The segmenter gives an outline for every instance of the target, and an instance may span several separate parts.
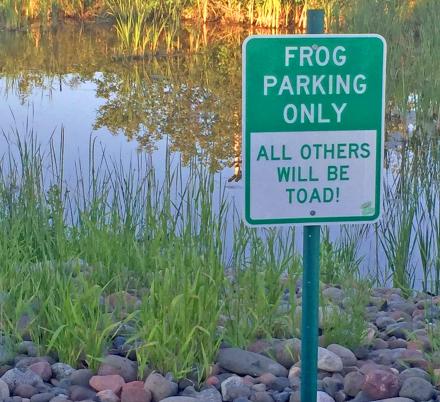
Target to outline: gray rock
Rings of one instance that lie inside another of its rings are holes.
[[[57,380],[61,380],[70,376],[70,375],[76,370],[69,365],[64,363],[56,363],[51,366],[53,375]]]
[[[355,397],[361,390],[365,379],[364,374],[361,373],[356,371],[354,371],[347,374],[344,379],[344,392],[348,395],[352,397]]]
[[[370,402],[414,402],[414,400],[412,399],[401,397],[393,397],[395,398],[390,398],[378,400],[372,401]]]
[[[51,402],[70,402],[70,401],[67,397],[66,395],[58,395],[60,396],[56,396],[49,401]]]
[[[103,360],[98,370],[98,375],[107,375],[118,374],[122,376],[126,382],[136,381],[137,377],[137,364],[127,358],[115,355],[107,355]]]
[[[12,346],[8,340],[2,337],[0,337],[0,366],[8,363],[13,361],[15,355]]]
[[[1,378],[8,386],[10,391],[13,391],[18,384],[24,384],[33,386],[37,387],[38,386],[42,386],[43,384],[42,378],[30,370],[22,371],[18,369],[14,368],[15,369],[8,370]]]
[[[196,398],[198,401],[207,402],[222,402],[222,397],[220,393],[216,388],[212,387],[209,388],[204,390],[197,394]]]
[[[96,395],[96,392],[90,388],[76,385],[74,385],[69,388],[69,395],[71,400],[74,401],[82,401],[88,399],[95,399]]]
[[[147,378],[144,384],[144,389],[150,391],[152,395],[153,402],[158,402],[166,398],[176,395],[178,391],[178,387],[177,383],[171,381],[161,375],[161,374],[153,372]]]
[[[276,376],[287,377],[288,371],[285,367],[273,360],[265,356],[237,348],[224,348],[219,351],[217,358],[217,362],[225,369],[234,373],[244,375],[259,376],[265,373],[271,373]]]
[[[14,394],[23,398],[30,398],[38,393],[38,391],[34,386],[27,384],[17,384],[14,390]]]
[[[320,347],[318,349],[318,369],[323,370],[329,372],[337,372],[342,371],[343,367],[343,363],[340,357],[334,353],[324,348]]]
[[[343,299],[344,299],[345,295],[343,290],[335,287],[328,287],[322,291],[322,296],[332,302],[336,304],[338,304],[342,303]]]
[[[272,399],[273,397],[274,402],[286,402],[289,400],[290,394],[289,392],[279,392],[281,393],[276,393],[272,394]]]
[[[242,397],[249,397],[251,394],[251,390],[249,386],[245,384],[242,378],[238,376],[233,376],[228,378],[221,383],[221,388],[222,396],[224,401],[232,401],[237,398]]]
[[[255,402],[274,402],[273,398],[271,397],[269,393],[262,391],[255,393],[252,400]]]
[[[169,397],[162,400],[161,402],[199,402],[199,400],[195,398],[182,396],[172,396],[174,397]]]
[[[10,391],[8,386],[6,382],[0,379],[0,401],[1,401],[10,396]]]
[[[354,399],[350,400],[350,402],[371,402],[371,398],[368,396],[362,391],[360,391],[356,396]]]
[[[349,349],[337,344],[332,344],[327,347],[327,351],[328,350],[332,352],[341,358],[344,367],[345,366],[355,366],[357,362],[357,359],[353,352]]]
[[[71,385],[75,385],[88,386],[90,380],[93,375],[93,372],[89,369],[78,369],[80,370],[75,370],[73,373],[72,372],[68,378],[70,381]]]
[[[406,379],[403,383],[398,396],[409,398],[417,402],[422,401],[428,401],[434,394],[434,388],[431,383],[422,378],[417,377],[413,377]]]
[[[383,330],[384,329],[389,325],[395,324],[396,322],[394,319],[388,316],[378,316],[376,320],[376,325],[379,329]]]
[[[47,392],[43,393],[37,394],[31,397],[30,400],[32,402],[48,402],[55,396],[54,393],[50,392]]]
[[[280,392],[285,390],[284,389],[290,386],[290,383],[288,378],[286,377],[275,377],[273,382],[270,383],[270,389]]]
[[[398,322],[387,326],[385,332],[390,336],[394,336],[397,338],[407,339],[407,336],[413,331],[413,327],[411,323],[406,321],[402,321],[404,322]]]
[[[342,381],[340,379],[331,377],[325,377],[322,381],[323,386],[323,390],[333,398],[334,398],[337,392],[343,389],[344,385]]]
[[[17,345],[17,352],[20,353],[28,355],[30,357],[34,357],[38,356],[38,350],[36,345],[31,341],[23,341]]]
[[[335,402],[334,398],[327,394],[327,393],[320,391],[318,391],[317,394],[317,402]]]
[[[276,361],[282,365],[287,369],[290,369],[299,359],[301,347],[301,342],[298,338],[294,338],[276,342],[274,345],[274,357]]]
[[[406,379],[413,377],[423,378],[424,379],[428,381],[430,380],[430,375],[425,371],[419,368],[409,368],[402,371],[399,375],[399,379],[402,384],[404,383]]]

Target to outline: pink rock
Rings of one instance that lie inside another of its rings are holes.
[[[211,376],[207,378],[205,382],[207,385],[214,386],[218,385],[220,382],[219,378],[215,376]]]
[[[97,391],[110,390],[117,394],[125,383],[124,379],[119,375],[107,375],[101,376],[97,375],[99,376],[94,376],[90,379],[89,383],[91,387]]]
[[[399,392],[400,387],[399,380],[398,376],[389,370],[375,369],[377,370],[370,370],[365,376],[364,385],[363,383],[362,390],[367,396],[374,400],[378,400],[382,399],[391,398],[397,396]]]
[[[267,386],[271,384],[276,380],[276,376],[271,373],[265,373],[256,379],[261,383],[267,385]]]
[[[99,398],[101,402],[120,402],[120,399],[113,391],[109,390],[98,391],[97,395]]]
[[[48,382],[52,376],[52,372],[51,365],[46,361],[42,361],[33,364],[29,366],[29,369],[33,371],[36,374],[40,376],[43,380],[43,381]]]
[[[122,388],[121,397],[121,402],[150,402],[152,398],[151,391],[144,389],[144,383],[141,381],[134,381],[124,385]]]

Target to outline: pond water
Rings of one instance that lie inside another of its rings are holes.
[[[127,164],[140,152],[147,156],[148,163],[155,167],[159,178],[163,175],[168,154],[175,163],[195,161],[216,173],[216,183],[226,186],[226,195],[241,209],[242,184],[240,167],[241,139],[241,42],[251,31],[238,27],[186,27],[180,38],[180,50],[169,56],[163,54],[151,59],[127,61],[119,57],[117,38],[111,28],[104,25],[63,23],[55,30],[43,32],[36,28],[26,32],[0,32],[0,93],[3,100],[0,104],[0,126],[5,135],[0,138],[0,149],[7,149],[11,131],[16,129],[22,133],[33,131],[38,141],[46,148],[51,140],[58,145],[63,137],[66,154],[66,181],[73,180],[77,158],[87,160],[91,138],[95,139],[98,146],[109,157]],[[413,175],[419,173],[433,182],[426,186],[434,191],[434,222],[438,212],[439,132],[438,108],[440,80],[435,61],[420,55],[405,55],[392,53],[389,62],[387,97],[386,143],[385,224],[354,229],[363,240],[358,248],[367,269],[379,272],[381,281],[387,280],[389,271],[383,271],[383,267],[390,265],[389,244],[402,241],[400,229],[406,220],[411,219],[411,227],[432,228],[432,219],[417,217],[400,204],[401,195],[410,181],[405,179],[406,169]],[[408,267],[414,273],[413,278],[419,285],[423,278],[423,268],[417,246],[417,231],[411,232],[415,244],[410,246],[414,252]],[[432,255],[439,257],[434,228]],[[420,72],[423,86],[411,85]],[[418,194],[418,203],[424,211],[425,196]],[[338,238],[339,229],[331,228],[332,239]],[[392,52],[400,45],[392,43],[388,50]],[[430,267],[434,270],[436,261],[433,257]],[[380,235],[381,230],[387,231],[389,237]],[[423,107],[418,97],[423,92]]]

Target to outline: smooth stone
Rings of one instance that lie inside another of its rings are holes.
[[[71,400],[74,401],[80,401],[88,399],[94,399],[96,396],[96,392],[90,388],[77,385],[72,385],[69,389],[69,395]]]
[[[141,381],[135,381],[133,382],[127,383],[122,387],[121,398],[121,402],[150,402],[152,398],[151,391],[144,389],[144,383]]]
[[[47,382],[52,376],[52,369],[50,364],[46,361],[40,361],[42,362],[37,362],[30,365],[28,368],[43,379],[43,381]]]
[[[430,381],[430,376],[426,371],[419,368],[409,368],[402,371],[399,375],[399,379],[402,384],[406,379],[414,377],[422,378],[428,381]]]
[[[330,377],[326,377],[322,380],[323,390],[333,398],[334,398],[337,392],[343,389],[343,382],[341,379],[337,378]]]
[[[433,397],[434,393],[434,388],[431,383],[422,378],[417,377],[413,377],[406,379],[403,383],[398,396],[409,398],[417,402],[422,401],[428,401]]]
[[[403,321],[388,325],[385,330],[385,331],[388,335],[389,336],[394,336],[397,338],[401,338],[406,340],[408,335],[413,331],[413,327],[412,324],[406,321]]]
[[[18,369],[14,368],[15,369],[8,370],[1,378],[8,386],[10,391],[14,390],[18,384],[24,384],[28,385],[37,386],[43,385],[43,382],[40,376],[39,376],[30,370],[22,371]]]
[[[388,316],[378,316],[375,322],[377,327],[381,330],[383,330],[389,325],[395,324],[396,322],[397,321]]]
[[[271,390],[280,391],[278,392],[284,391],[285,388],[289,387],[290,383],[288,378],[286,377],[275,377],[274,381],[270,384],[270,388]]]
[[[93,375],[93,374],[92,370],[88,369],[79,369],[70,374],[69,378],[71,385],[89,386],[89,382]]]
[[[228,378],[221,383],[221,390],[222,396],[224,401],[232,401],[237,398],[242,397],[249,397],[251,394],[251,389],[249,385],[245,384],[243,378],[234,375],[234,376]]]
[[[357,359],[353,352],[349,349],[340,345],[336,344],[331,344],[326,348],[331,352],[332,352],[341,358],[344,367],[345,366],[355,366],[357,362]]]
[[[255,392],[255,393],[252,399],[253,402],[274,402],[274,401],[270,394],[266,392]]]
[[[144,389],[151,392],[153,402],[158,402],[166,398],[176,395],[178,391],[178,387],[177,383],[171,381],[161,375],[161,374],[153,372],[149,375],[145,381],[144,385]]]
[[[394,397],[399,395],[400,384],[398,376],[389,370],[377,369],[371,369],[365,376],[365,380],[362,389],[365,395],[369,396],[373,400],[389,398]]]
[[[30,398],[38,393],[38,391],[34,386],[27,384],[17,384],[13,392],[14,392],[15,396],[19,396],[23,398]]]
[[[327,393],[320,391],[318,391],[317,394],[317,402],[335,402],[334,398],[327,394]]]
[[[222,397],[220,393],[216,388],[212,387],[209,388],[204,390],[200,391],[196,397],[197,400],[204,402],[222,402]]]
[[[327,288],[322,290],[322,296],[332,302],[336,304],[341,304],[345,296],[345,294],[343,290],[339,288],[335,287],[329,287]]]
[[[127,382],[131,382],[137,380],[137,364],[127,358],[115,355],[107,355],[103,360],[98,370],[98,375],[120,375]]]
[[[99,398],[100,402],[120,402],[120,398],[116,395],[116,393],[109,389],[104,390],[100,391],[95,395]]]
[[[217,358],[217,362],[226,370],[237,374],[246,375],[250,375],[254,377],[259,376],[265,373],[271,373],[276,376],[287,377],[288,371],[286,368],[274,360],[262,355],[237,348],[224,348],[219,351]]]
[[[46,393],[41,393],[34,395],[30,398],[30,402],[48,402],[55,396],[54,393],[50,392],[44,392]]]
[[[125,383],[124,379],[119,375],[107,375],[105,376],[95,376],[91,377],[89,383],[90,387],[97,391],[111,390],[113,393],[117,394],[122,388]]]
[[[347,374],[344,379],[344,392],[348,395],[352,397],[355,397],[361,390],[365,380],[365,375],[358,371],[354,371]]]
[[[61,380],[70,376],[70,375],[76,370],[69,365],[64,363],[56,363],[51,366],[51,367],[53,375],[57,380]]]
[[[287,369],[289,369],[299,360],[301,347],[301,342],[298,338],[289,339],[276,342],[273,347],[274,351],[274,356],[275,360]]]
[[[4,381],[0,379],[0,401],[10,396],[10,391],[7,383]]]
[[[403,397],[397,397],[393,398],[390,398],[378,400],[372,401],[370,402],[414,402],[414,400],[412,399],[407,398]]]
[[[274,402],[286,402],[289,400],[290,394],[289,392],[282,392],[278,393],[273,393],[272,395],[272,399],[273,397]]]
[[[66,397],[68,396],[56,396],[49,401],[51,402],[71,402],[71,400]]]
[[[199,400],[195,398],[182,396],[172,396],[174,397],[169,397],[162,400],[160,401],[163,402],[199,402]]]
[[[318,369],[323,370],[329,372],[337,372],[342,371],[343,367],[343,363],[340,357],[334,353],[324,348],[320,347],[318,349]]]

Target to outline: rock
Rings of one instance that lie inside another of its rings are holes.
[[[324,348],[320,347],[318,349],[318,369],[323,370],[329,372],[338,372],[343,369],[343,365],[342,361],[340,357],[334,353]]]
[[[43,392],[45,393],[40,393],[35,395],[30,398],[30,402],[48,402],[54,397],[54,393],[50,392]]]
[[[331,396],[324,392],[320,391],[318,391],[317,394],[317,402],[335,402],[335,401]]]
[[[36,394],[38,393],[38,391],[34,386],[27,384],[17,384],[14,390],[14,394],[23,398],[30,398]]]
[[[415,402],[411,399],[402,397],[396,397],[394,398],[390,398],[373,401],[370,402]]]
[[[67,396],[56,396],[49,401],[51,402],[70,402],[72,401],[68,399]]]
[[[344,392],[348,395],[352,397],[355,397],[361,390],[365,380],[365,375],[358,371],[354,371],[347,374],[344,379]]]
[[[51,367],[53,375],[57,380],[61,380],[70,376],[75,370],[75,369],[70,366],[70,365],[62,363],[56,363],[51,366]]]
[[[251,390],[249,385],[245,384],[242,378],[234,375],[234,376],[228,378],[221,383],[221,388],[222,396],[224,401],[232,401],[237,398],[242,397],[248,398],[251,394]]]
[[[161,402],[198,402],[200,401],[195,398],[182,396],[172,396],[174,397],[169,397],[162,400]]]
[[[410,377],[404,381],[400,390],[399,396],[409,398],[415,401],[428,401],[433,397],[434,393],[434,388],[431,383],[426,380],[422,378],[416,377]]]
[[[13,391],[18,384],[23,384],[35,386],[35,387],[43,385],[43,382],[40,376],[39,376],[30,370],[22,371],[18,369],[14,368],[14,369],[9,370],[3,375],[1,379],[8,385],[10,391]]]
[[[327,347],[328,351],[332,352],[341,358],[344,367],[345,366],[355,366],[357,362],[357,359],[353,352],[347,348],[337,344],[332,344]]]
[[[107,389],[105,390],[100,391],[95,395],[99,398],[100,402],[120,402],[120,399],[112,390],[108,389]]]
[[[50,364],[46,361],[40,361],[42,362],[37,362],[33,364],[31,364],[28,368],[43,379],[43,381],[47,382],[52,376],[52,369]]]
[[[72,385],[76,385],[85,386],[85,387],[89,386],[89,382],[93,375],[93,372],[89,369],[79,369],[70,374],[69,378],[70,382]]]
[[[104,376],[95,376],[91,377],[89,383],[90,387],[99,392],[100,391],[109,390],[113,391],[116,395],[122,388],[125,383],[124,379],[119,375],[106,375]]]
[[[225,348],[220,350],[217,357],[217,361],[220,365],[220,366],[229,371],[234,373],[244,375],[259,376],[265,373],[271,373],[276,376],[287,377],[288,372],[286,368],[272,359],[262,355],[237,348]]]
[[[401,321],[403,322],[399,322],[392,324],[387,325],[386,330],[385,330],[389,337],[390,336],[394,336],[397,338],[407,339],[408,334],[413,331],[413,327],[410,322],[406,321]]]
[[[125,384],[122,388],[121,397],[121,402],[150,402],[152,398],[151,391],[144,389],[144,383],[141,381],[134,381]]]
[[[5,338],[0,338],[0,365],[4,365],[9,363],[13,361],[15,355],[13,349],[12,345],[8,342],[10,341],[3,339]]]
[[[341,289],[334,287],[328,287],[322,291],[322,297],[336,304],[341,304],[345,296],[344,291]]]
[[[131,382],[137,380],[137,363],[133,362],[127,358],[115,355],[107,355],[103,360],[98,370],[98,375],[119,375],[127,382]]]
[[[158,402],[168,397],[175,396],[178,391],[178,385],[164,377],[161,374],[153,372],[147,378],[144,384],[144,389],[151,392],[153,402]]]
[[[252,400],[254,402],[274,402],[273,398],[271,397],[269,393],[265,392],[256,392],[253,397]]]
[[[274,398],[274,402],[288,402],[289,400],[290,393],[288,392],[282,392],[278,393],[273,393],[272,395],[273,400]]]
[[[20,342],[17,346],[17,352],[21,354],[26,354],[27,356],[34,357],[38,356],[38,349],[35,344],[31,341],[22,341],[24,342]]]
[[[294,338],[276,342],[274,345],[274,354],[275,360],[287,369],[290,369],[299,359],[301,347],[301,342],[298,338]]]
[[[399,379],[402,385],[404,383],[406,379],[413,377],[423,378],[424,379],[428,381],[430,380],[430,375],[425,371],[419,368],[409,368],[402,371],[399,375]]]
[[[69,389],[70,399],[73,401],[82,401],[87,399],[91,399],[93,400],[96,396],[96,392],[95,392],[90,388],[77,385],[72,385]]]
[[[377,327],[382,330],[384,330],[388,325],[395,324],[396,322],[394,319],[388,316],[378,316],[375,322]]]
[[[343,378],[342,380],[338,378],[330,377],[326,377],[322,380],[323,390],[333,398],[334,398],[337,392],[343,389]]]
[[[196,397],[197,400],[203,402],[222,402],[222,397],[220,393],[216,388],[212,387],[209,388],[204,390],[200,391]]]
[[[0,401],[1,401],[10,396],[10,391],[7,383],[4,381],[0,379]]]
[[[374,400],[381,399],[390,398],[396,396],[398,396],[400,387],[398,376],[389,370],[379,369],[372,369],[365,374],[365,379],[364,383],[362,387],[362,391],[369,397]]]

